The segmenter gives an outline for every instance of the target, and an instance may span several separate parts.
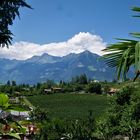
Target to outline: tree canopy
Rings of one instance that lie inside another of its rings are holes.
[[[31,6],[26,3],[25,0],[0,0],[0,47],[4,47],[6,46],[8,47],[11,42],[13,38],[13,35],[10,29],[9,28],[10,25],[13,25],[13,22],[16,16],[20,17],[19,9],[20,7],[24,7],[31,8]]]

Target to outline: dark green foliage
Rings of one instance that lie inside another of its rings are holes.
[[[106,94],[108,94],[110,90],[110,88],[109,84],[105,84],[103,88],[103,92]]]
[[[73,82],[66,82],[60,81],[60,83],[58,83],[58,84],[51,80],[47,80],[46,82],[42,83],[37,83],[36,85],[30,86],[26,84],[22,84],[18,85],[17,86],[16,81],[7,81],[7,84],[3,85],[0,85],[0,91],[7,93],[11,95],[13,95],[18,92],[19,93],[21,94],[19,95],[31,95],[42,94],[46,94],[45,92],[45,88],[46,90],[51,89],[52,89],[52,92],[50,93],[54,93],[53,89],[58,88],[62,89],[58,92],[67,93],[71,92],[80,93],[86,93],[86,87],[88,87],[88,84],[89,84],[90,87],[90,83],[88,83],[87,82],[86,75],[82,74],[84,75],[79,76],[81,77],[85,77],[86,78],[81,78],[84,80],[80,80],[79,83]],[[98,90],[94,91],[100,94],[102,92]],[[95,86],[96,89],[100,87],[98,86],[97,87],[95,83],[96,88]],[[77,79],[77,76],[73,79]],[[97,84],[99,85],[101,84]]]
[[[99,83],[93,82],[89,84],[88,83],[86,90],[88,90],[86,91],[90,93],[94,93],[101,94],[102,93],[101,88],[101,84]]]
[[[75,83],[72,87],[74,92],[84,91],[84,85],[78,84]]]
[[[65,125],[63,120],[55,119],[50,119],[52,120],[45,121],[43,122],[40,128],[40,131],[38,135],[36,135],[36,139],[39,140],[37,139],[42,140],[46,140],[55,139],[53,140],[61,139],[61,138],[66,131],[66,125]]]
[[[88,140],[92,139],[96,140],[93,133],[95,129],[94,130],[95,126],[93,117],[92,115],[91,119],[79,120],[75,120],[71,121],[67,120],[53,119],[43,122],[41,128],[40,127],[40,132],[38,136],[37,135],[38,139],[43,140],[47,140],[52,139],[57,140],[57,139],[74,140]]]
[[[16,81],[12,81],[12,86],[16,86]]]
[[[32,121],[37,122],[44,122],[42,121],[47,120],[48,116],[47,111],[38,107],[35,108],[35,109],[30,112],[30,117]]]
[[[12,25],[13,23],[13,21],[17,15],[18,17],[20,16],[19,9],[21,7],[25,7],[32,8],[24,1],[26,0],[1,0],[0,3],[0,47],[9,46],[7,45],[11,44],[12,39],[12,35],[13,35],[11,31],[9,29],[9,25]]]
[[[39,89],[41,88],[41,84],[39,83],[37,83],[36,88]]]
[[[11,83],[8,79],[7,84],[9,87],[11,84]]]
[[[118,135],[127,136],[131,138],[129,139],[139,139],[140,137],[140,114],[139,116],[140,110],[140,95],[137,91],[137,89],[132,86],[128,86],[130,87],[125,87],[117,93],[116,94],[115,96],[111,98],[109,106],[109,108],[106,115],[98,121],[98,125],[99,125],[97,128],[100,134],[102,133],[102,137],[103,137],[106,139],[112,138]]]
[[[134,89],[135,88],[129,87],[125,87],[127,88],[123,88],[118,92],[116,93],[117,97],[115,101],[117,105],[118,105],[122,106],[126,104],[130,104],[131,95]]]
[[[48,116],[53,118],[54,117],[65,119],[63,118],[74,119],[83,119],[87,117],[87,114],[88,110],[92,110],[94,118],[95,117],[97,117],[101,115],[107,107],[107,97],[102,95],[101,96],[97,95],[83,94],[72,94],[67,93],[63,94],[58,94],[44,95],[40,95],[27,97],[31,103],[35,106],[39,106],[40,108],[45,109],[48,111]]]
[[[73,77],[71,81],[71,83],[83,84],[87,84],[88,83],[88,79],[86,75],[87,74],[82,74],[79,76]]]
[[[140,7],[133,7],[132,10],[135,11],[135,12],[140,12]],[[133,17],[140,17],[140,14],[138,13],[136,13],[138,14]]]

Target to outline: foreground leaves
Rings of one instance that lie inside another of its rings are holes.
[[[126,75],[129,70],[130,66],[134,65],[135,67],[135,71],[136,73],[135,78],[138,72],[139,74],[140,66],[140,42],[136,41],[137,40],[120,39],[118,40],[122,41],[115,44],[110,45],[110,46],[103,50],[103,51],[107,53],[102,57],[104,58],[106,62],[109,67],[116,67],[117,73],[117,79],[119,79],[122,75],[122,79],[124,80],[126,79]]]
[[[117,39],[121,42],[119,42],[111,45],[102,51],[107,52],[107,54],[106,54],[102,57],[106,59],[105,60],[109,67],[116,67],[117,73],[117,78],[118,80],[121,76],[124,81],[126,79],[126,75],[129,70],[130,67],[134,65],[135,69],[135,73],[134,82],[136,79],[140,74],[140,44],[139,40],[121,39]],[[139,11],[140,13],[140,7],[133,7],[132,10],[138,13],[133,17],[140,17]],[[140,39],[140,33],[138,32],[133,32],[135,33],[129,33],[134,37]]]

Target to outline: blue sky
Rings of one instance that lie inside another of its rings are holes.
[[[94,53],[101,54],[101,50],[105,48],[107,44],[114,43],[116,40],[113,38],[130,38],[129,32],[140,31],[140,25],[139,27],[140,19],[135,18],[131,16],[136,14],[130,10],[133,6],[140,6],[140,0],[28,0],[28,2],[33,8],[33,10],[25,8],[20,9],[21,17],[20,21],[17,17],[12,27],[10,27],[15,36],[14,35],[13,44],[9,50],[3,49],[0,48],[0,57],[3,57],[11,59],[27,59],[35,55],[41,55],[44,53],[46,53],[57,56],[62,56],[66,55],[70,53],[78,53],[83,51],[88,50]]]
[[[14,42],[21,41],[25,41],[37,43],[41,44],[53,42],[64,41],[70,38],[76,34],[80,32],[88,32],[99,35],[107,42],[109,43],[114,41],[113,38],[118,37],[128,37],[128,33],[131,32],[140,30],[139,25],[139,20],[132,17],[133,13],[130,9],[134,6],[140,5],[140,0],[29,0],[28,3],[34,8],[33,10],[25,9],[21,9],[21,20],[17,19],[14,23],[12,30],[15,35]]]

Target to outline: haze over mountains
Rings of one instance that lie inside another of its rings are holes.
[[[32,58],[25,60],[12,60],[0,58],[0,66],[1,64],[0,71],[0,81],[1,83],[5,83],[9,80],[14,80],[18,83],[23,83],[34,84],[38,82],[44,82],[48,79],[58,82],[62,80],[66,81],[71,80],[72,77],[85,73],[88,77],[92,79],[102,80],[112,80],[114,77],[114,70],[105,65],[104,61],[99,60],[99,55],[92,53],[88,51],[84,51],[84,52],[77,54],[72,53],[68,55],[61,57],[52,56],[47,54],[43,54],[42,56],[33,56]]]

